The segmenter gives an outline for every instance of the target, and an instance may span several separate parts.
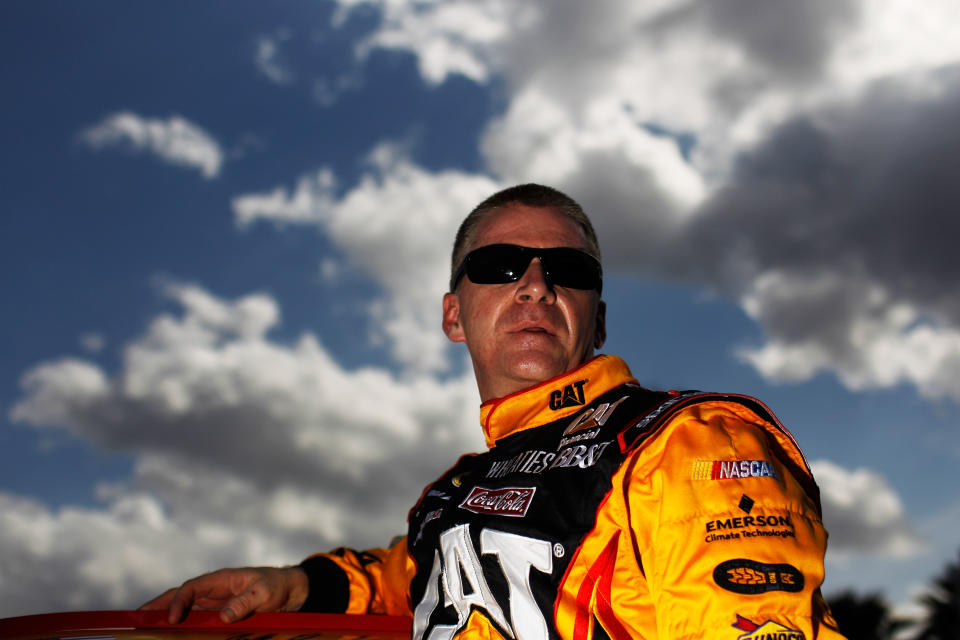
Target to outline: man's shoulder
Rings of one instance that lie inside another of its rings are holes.
[[[768,407],[758,399],[748,395],[685,390],[686,391],[650,392],[646,397],[659,400],[643,413],[634,418],[621,432],[619,439],[623,451],[648,449],[661,450],[666,447],[678,447],[684,450],[682,454],[692,459],[703,453],[708,459],[720,442],[733,442],[746,438],[761,442],[770,455],[789,468],[794,476],[809,484],[806,488],[811,495],[818,493],[813,484],[809,466],[799,445],[793,436]]]
[[[621,387],[630,399],[627,413],[632,416],[624,425],[620,435],[621,447],[626,450],[641,446],[649,439],[662,436],[664,432],[690,424],[699,425],[708,428],[712,425],[728,430],[757,429],[768,433],[777,439],[787,441],[799,450],[795,440],[787,429],[764,403],[754,397],[742,394],[707,392],[699,390],[688,390],[654,391],[632,383]]]
[[[748,411],[757,416],[761,421],[774,425],[782,426],[770,410],[761,402],[755,398],[740,394],[718,393],[691,389],[663,391],[649,389],[635,383],[627,383],[610,392],[610,396],[622,398],[625,403],[624,410],[631,417],[624,428],[625,448],[633,448],[646,439],[665,429],[680,415],[691,410],[696,411],[698,406],[726,406],[730,412]]]

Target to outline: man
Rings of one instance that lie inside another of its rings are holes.
[[[426,490],[410,514],[408,536],[388,548],[361,552],[344,549],[311,557],[296,567],[221,570],[189,581],[146,604],[144,608],[168,608],[171,621],[179,620],[187,608],[218,609],[226,622],[256,611],[295,610],[412,615],[414,638],[737,638],[839,638],[820,593],[826,542],[816,485],[793,438],[760,403],[747,397],[649,391],[639,386],[619,358],[592,355],[605,341],[600,253],[592,226],[577,204],[563,193],[538,185],[520,185],[491,196],[466,217],[454,245],[450,291],[443,298],[443,330],[450,339],[468,346],[482,401],[481,420],[489,451],[464,457]]]

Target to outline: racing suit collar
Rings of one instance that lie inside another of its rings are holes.
[[[566,373],[510,395],[489,400],[481,405],[481,421],[487,446],[492,448],[497,440],[517,432],[546,424],[578,412],[597,397],[619,385],[629,382],[636,382],[625,362],[616,356],[598,355],[580,366]]]

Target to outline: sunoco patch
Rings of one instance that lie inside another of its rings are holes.
[[[737,622],[731,626],[741,632],[747,632],[738,636],[737,640],[805,640],[805,636],[802,631],[791,629],[775,621],[768,621],[758,624],[737,614]]]

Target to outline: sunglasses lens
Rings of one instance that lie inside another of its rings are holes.
[[[522,276],[533,256],[525,251],[522,247],[510,245],[490,245],[476,250],[469,255],[466,262],[466,273],[470,280],[477,284],[499,284],[517,281]]]
[[[551,284],[563,287],[587,290],[600,290],[602,283],[602,272],[599,262],[587,253],[573,248],[558,248],[536,249],[513,245],[499,244],[486,246],[475,250],[468,255],[461,269],[474,284],[500,284],[514,282],[521,278],[534,257],[539,257],[548,280]]]
[[[550,281],[556,285],[571,288],[589,290],[600,288],[601,278],[600,264],[591,256],[579,250],[567,248],[557,248],[545,250],[542,260]]]

